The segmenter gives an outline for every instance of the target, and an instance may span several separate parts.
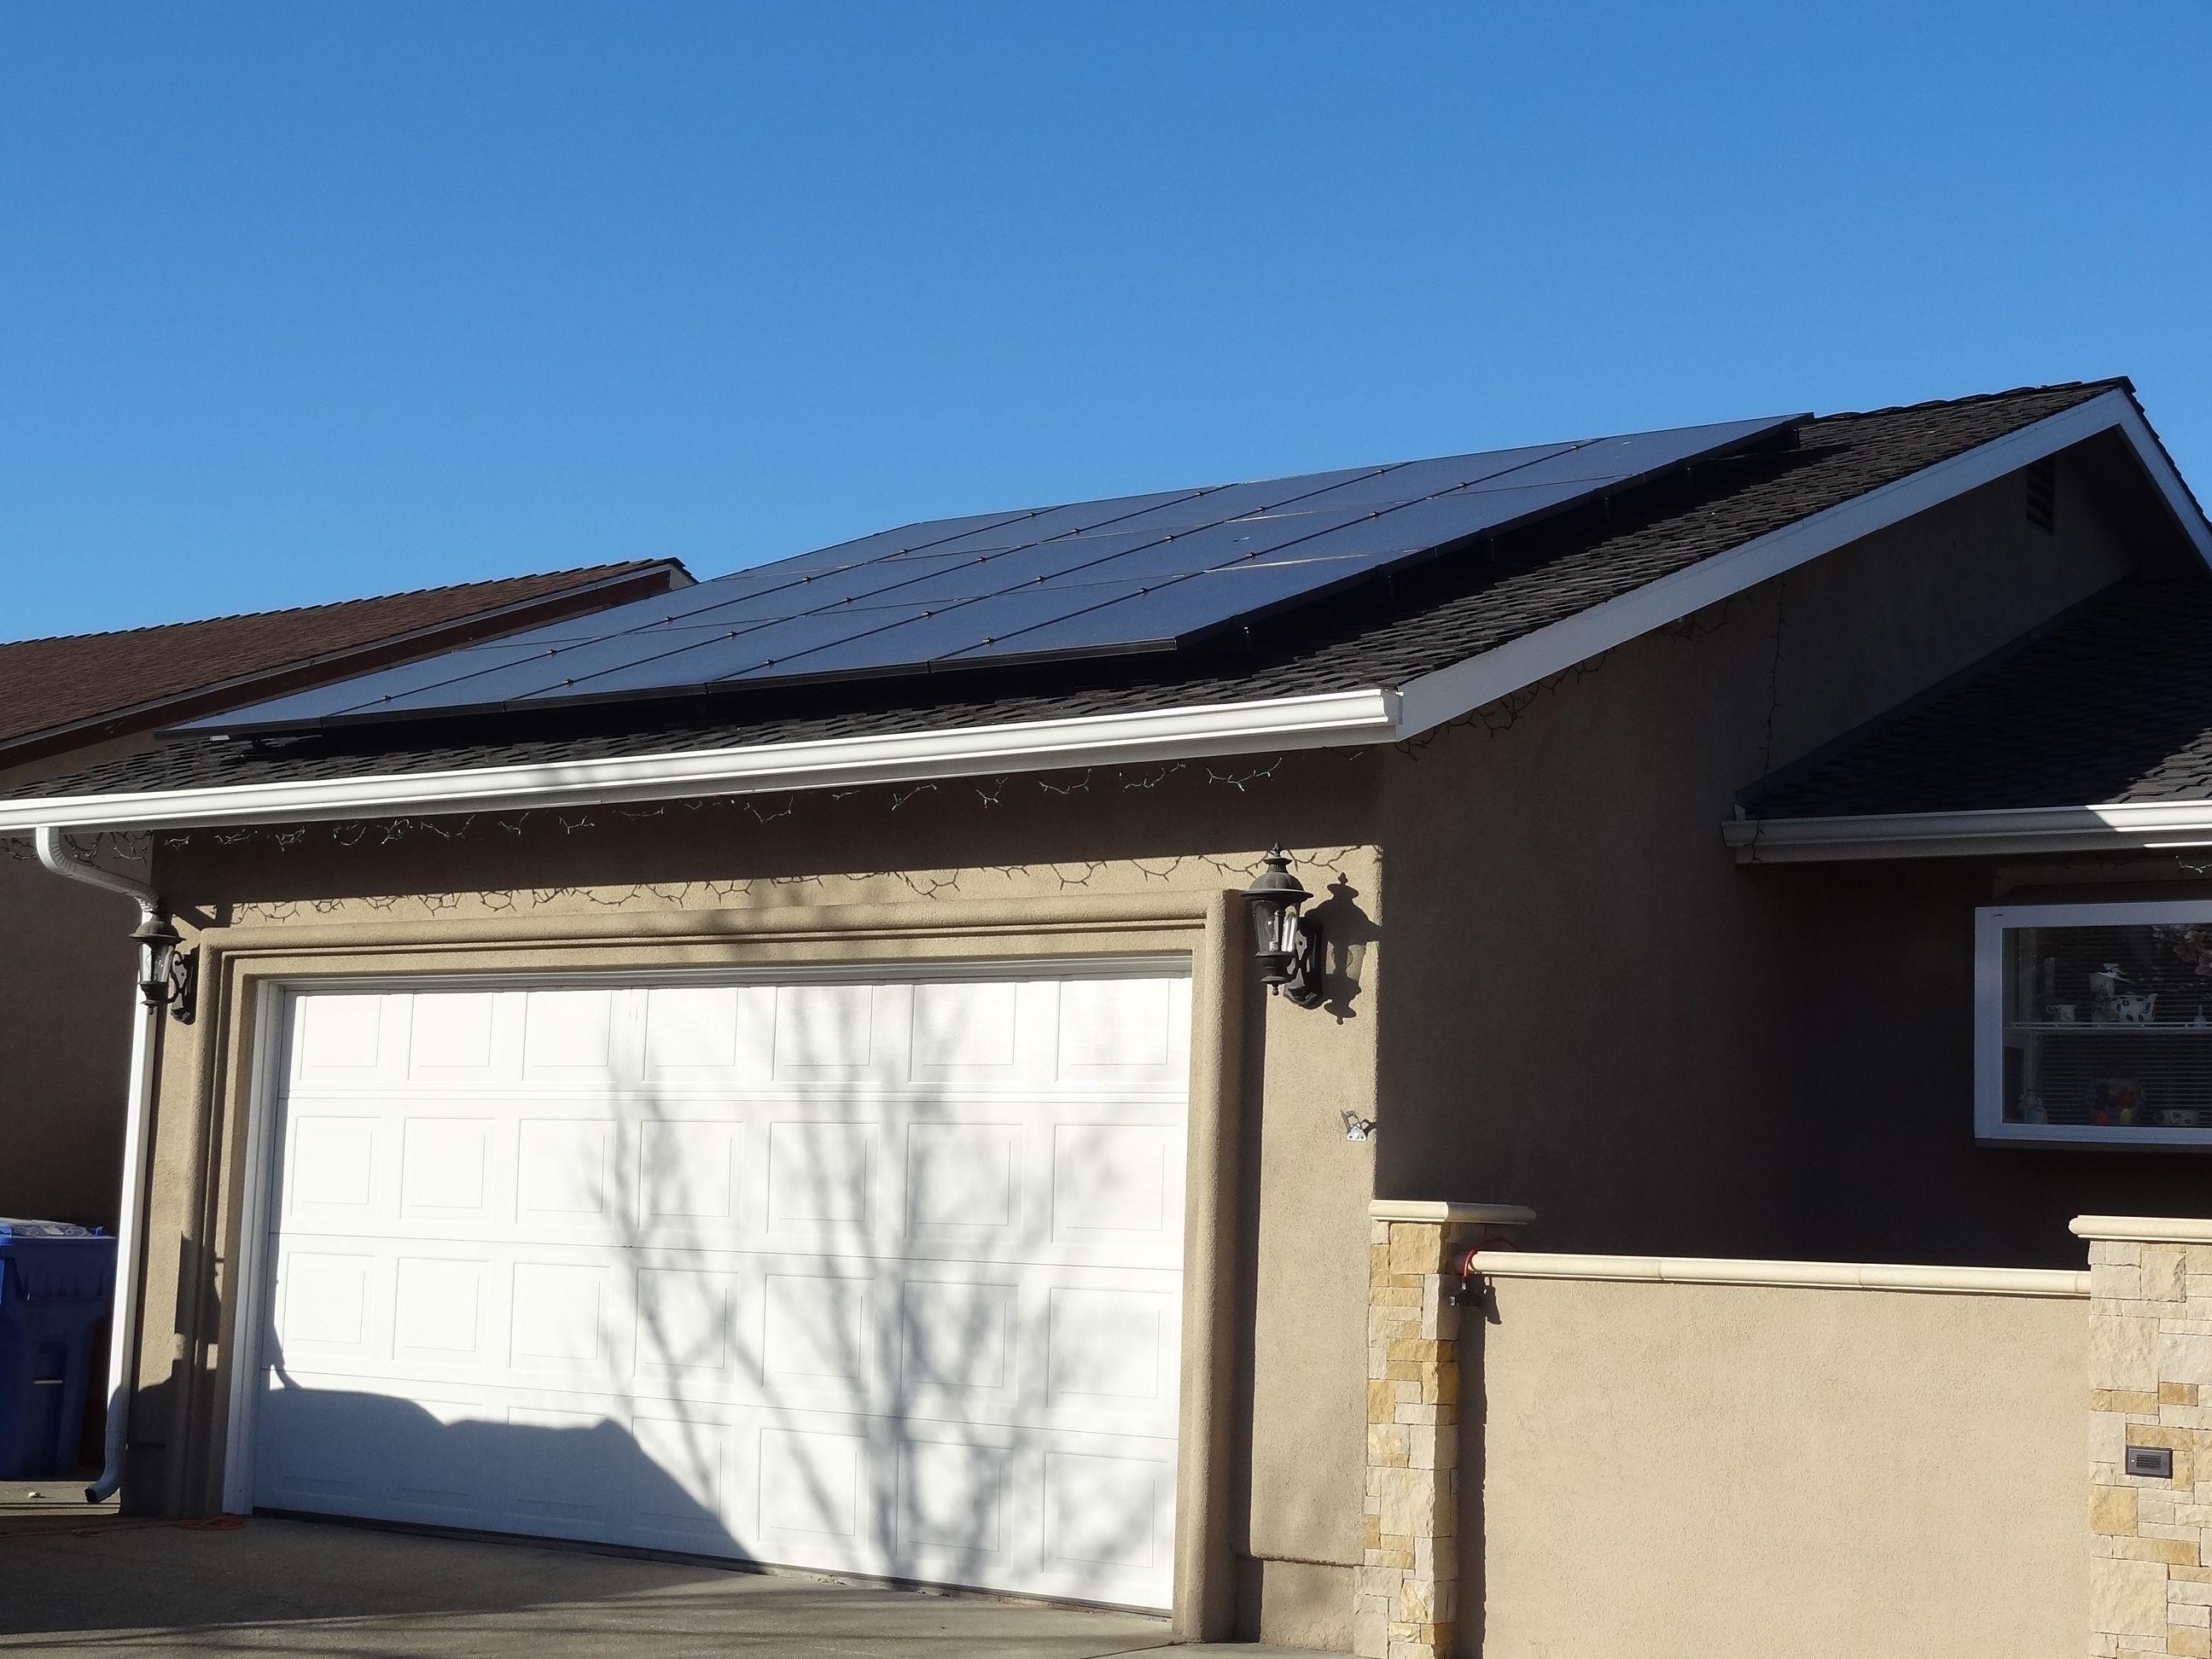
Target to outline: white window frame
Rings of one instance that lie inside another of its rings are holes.
[[[1974,1085],[1976,1141],[2009,1145],[2029,1144],[2106,1150],[2212,1148],[2212,1127],[2169,1127],[2154,1125],[2100,1129],[2096,1126],[2009,1123],[2002,1116],[2004,970],[2003,933],[2023,927],[2176,923],[2212,924],[2212,899],[2115,902],[2049,903],[1977,908],[1976,913]],[[2212,1036],[2206,1041],[2208,1064],[2212,1064]]]

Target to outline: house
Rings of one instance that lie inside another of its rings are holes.
[[[147,751],[162,726],[668,590],[690,580],[674,562],[643,561],[465,584],[321,605],[112,632],[0,643],[0,786],[20,788],[101,762]],[[16,941],[37,940],[38,951],[15,955],[0,1000],[0,1050],[9,1057],[0,1101],[0,1216],[42,1217],[112,1227],[116,1220],[130,1023],[110,987],[130,969],[132,951],[113,925],[131,912],[114,898],[54,881],[14,842],[0,865],[0,896]]]
[[[2191,1213],[2212,1130],[2191,977],[2212,961],[2199,689],[2212,533],[2124,382],[2108,380],[1844,415],[1785,416],[908,526],[517,638],[185,721],[157,745],[11,791],[0,828],[62,831],[99,864],[152,840],[149,913],[172,915],[197,968],[191,1021],[154,1014],[125,1498],[150,1514],[267,1508],[574,1538],[1165,1610],[1182,1635],[1245,1634],[1363,1653],[2081,1652],[2092,1618],[2196,1629],[2163,1565],[2092,1546],[2080,1422],[2089,1291],[2072,1217]],[[2148,1360],[2098,1395],[2116,1437],[2166,1408]],[[2136,1295],[2179,1224],[2095,1235]],[[1285,924],[1285,873],[1311,896]]]

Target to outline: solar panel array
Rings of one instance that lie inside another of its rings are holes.
[[[1802,416],[1708,425],[916,524],[752,568],[686,588],[189,724],[183,731],[243,732],[699,692],[772,683],[930,672],[1027,660],[1177,648],[1387,572],[1753,442]]]

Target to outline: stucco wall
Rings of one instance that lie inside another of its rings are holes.
[[[570,934],[640,961],[663,960],[653,938],[710,915],[732,931],[720,961],[759,962],[746,930],[807,918],[817,952],[879,952],[882,929],[918,933],[896,956],[1024,951],[1024,935],[1083,907],[1240,890],[1272,839],[1286,840],[1347,946],[1333,958],[1328,1008],[1304,1012],[1237,985],[1228,1060],[1240,1081],[1233,1310],[1224,1322],[1237,1405],[1226,1434],[1238,1498],[1227,1527],[1243,1629],[1287,1642],[1347,1645],[1363,1477],[1366,1206],[1373,1183],[1370,1147],[1346,1140],[1340,1112],[1374,1113],[1374,1001],[1382,927],[1380,871],[1360,763],[1325,757],[1012,781],[684,808],[574,811],[362,833],[357,826],[162,845],[157,855],[161,884],[220,953],[250,938],[265,953],[294,937],[343,958],[406,936],[413,966],[450,969],[468,929],[508,929],[507,966],[580,962]],[[143,1379],[147,1393],[133,1470],[133,1503],[190,1512],[216,1502],[225,1336],[235,1253],[243,1087],[237,1036],[214,990],[207,1018],[165,1035]],[[981,944],[927,938],[937,921],[969,915],[980,905],[1003,919]]]
[[[1462,1651],[1495,1659],[1684,1659],[1984,1655],[2014,1659],[2070,1659],[2087,1650],[2087,1479],[2083,1455],[2087,1333],[2087,1300],[1819,1289],[1497,1279],[1495,1322],[1466,1319],[1461,1330],[1468,1401],[1464,1487],[1480,1493],[1480,1529],[1463,1560]]]
[[[0,951],[0,1215],[63,1219],[113,1227],[117,1214],[135,953],[127,936],[138,920],[131,901],[54,877],[35,861],[27,837],[0,839],[0,926],[4,926],[4,951]],[[143,744],[131,738],[91,745],[64,757],[0,771],[0,787],[17,787],[73,767],[112,758]]]
[[[1983,657],[2124,574],[2128,558],[2083,489],[2062,474],[2058,535],[2027,525],[2019,477],[2008,478],[1623,648],[1383,763],[1384,839],[1395,892],[1419,894],[1420,925],[1395,939],[1382,1023],[1378,1194],[1527,1203],[1540,1213],[1537,1245],[1548,1249],[1984,1261],[2046,1259],[2067,1243],[2045,1206],[1982,1212],[1974,1228],[1953,1227],[1940,1206],[1893,1203],[1886,1172],[1925,1157],[1966,1184],[1997,1175],[1997,1159],[1973,1152],[1967,1073],[1928,1058],[1965,1052],[1966,1011],[1897,994],[1899,961],[1940,933],[1949,960],[1971,945],[1971,911],[1956,881],[1857,915],[1825,870],[1779,873],[1739,867],[1718,833],[1738,789]],[[1863,1113],[1885,1125],[1840,1164],[1832,1156]],[[1838,981],[1828,964],[1847,957],[1868,973]]]
[[[19,854],[0,848],[0,915],[6,918],[5,971],[0,975],[0,1215],[56,1218],[112,1227],[117,1212],[124,1097],[127,1079],[134,954],[126,937],[138,918],[131,901],[58,879],[35,863],[18,842]]]

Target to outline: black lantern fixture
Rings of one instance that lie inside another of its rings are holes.
[[[162,912],[146,908],[132,936],[138,951],[138,983],[143,1006],[149,1010],[165,1007],[179,1023],[190,1023],[194,1016],[195,953],[179,951],[181,937]]]
[[[1322,988],[1322,930],[1316,920],[1302,916],[1299,910],[1311,896],[1289,869],[1290,860],[1277,845],[1262,861],[1262,870],[1243,894],[1251,910],[1261,980],[1273,993],[1302,1007],[1317,1006],[1326,997]]]

